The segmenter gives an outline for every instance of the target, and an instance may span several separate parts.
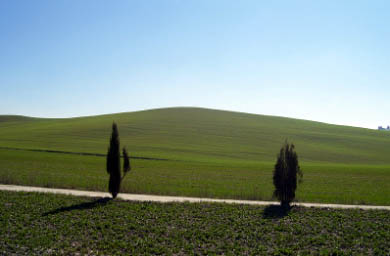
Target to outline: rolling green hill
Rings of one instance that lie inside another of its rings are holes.
[[[75,152],[106,153],[106,150],[112,122],[118,123],[122,145],[126,145],[131,153],[135,156],[165,158],[175,160],[210,161],[226,161],[230,162],[243,161],[273,161],[283,141],[287,139],[295,144],[301,160],[309,162],[377,164],[390,164],[390,133],[360,128],[332,125],[316,122],[286,118],[195,108],[170,108],[128,113],[65,119],[47,119],[5,116],[0,116],[0,147],[59,150]]]
[[[273,188],[272,181],[272,170],[279,150],[285,139],[295,144],[304,174],[304,181],[299,187],[297,197],[299,201],[336,203],[390,204],[390,133],[367,129],[333,125],[323,123],[287,118],[196,108],[169,108],[126,113],[86,117],[59,119],[33,118],[18,116],[0,116],[0,183],[4,183],[97,190],[106,190],[107,185],[104,158],[108,145],[112,121],[117,122],[122,146],[126,146],[133,157],[132,163],[133,169],[122,185],[122,192],[211,197],[270,200]]]

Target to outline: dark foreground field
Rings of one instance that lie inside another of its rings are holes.
[[[182,204],[174,203],[166,204],[83,198],[58,195],[31,193],[0,192],[0,254],[32,255],[53,254],[119,254],[228,254],[232,255],[243,254],[272,255],[310,254],[319,255],[390,255],[390,213],[386,211],[340,210],[304,208],[294,208],[286,215],[280,214],[277,209],[242,205],[212,204]]]

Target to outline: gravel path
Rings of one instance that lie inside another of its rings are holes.
[[[194,203],[205,202],[228,203],[233,204],[264,205],[275,205],[279,204],[278,202],[266,201],[239,200],[225,199],[198,198],[192,197],[166,196],[151,195],[133,194],[119,193],[118,198],[129,201],[142,201],[165,202],[190,202]],[[96,197],[108,197],[112,196],[109,193],[105,192],[85,191],[69,189],[46,188],[40,187],[21,186],[13,185],[0,185],[0,190],[13,191],[33,192],[54,193],[71,195],[75,196]],[[369,209],[386,210],[390,210],[390,206],[381,206],[359,205],[328,204],[310,203],[294,203],[293,205],[308,207],[329,208],[358,209],[369,210]]]

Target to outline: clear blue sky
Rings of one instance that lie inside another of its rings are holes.
[[[341,124],[373,128],[390,123],[390,1],[329,1],[287,1],[147,0],[110,1],[68,0],[27,1],[1,0],[0,5],[0,114],[17,114],[45,117],[60,117],[81,116],[175,106],[195,106],[292,117]]]

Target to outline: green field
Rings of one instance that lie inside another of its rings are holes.
[[[118,122],[121,144],[127,147],[131,155],[136,158],[132,160],[133,170],[124,181],[123,191],[137,193],[271,200],[272,188],[272,171],[276,156],[283,142],[287,139],[295,144],[304,174],[304,181],[299,188],[296,200],[313,202],[375,204],[390,205],[390,133],[366,129],[332,125],[304,120],[195,108],[171,108],[118,114],[65,119],[48,119],[13,116],[0,116],[0,182],[4,183],[87,189],[92,190],[106,190],[108,177],[105,171],[105,157],[70,153],[106,154],[112,121]],[[45,152],[49,150],[58,152]]]
[[[6,192],[0,192],[0,235],[0,254],[9,255],[84,255],[191,255],[324,255],[388,255],[390,240],[390,216],[388,211],[366,210],[339,210],[294,207],[287,215],[279,213],[278,207],[263,207],[243,205],[186,203],[173,203],[127,202],[116,200],[85,198],[49,194]]]

